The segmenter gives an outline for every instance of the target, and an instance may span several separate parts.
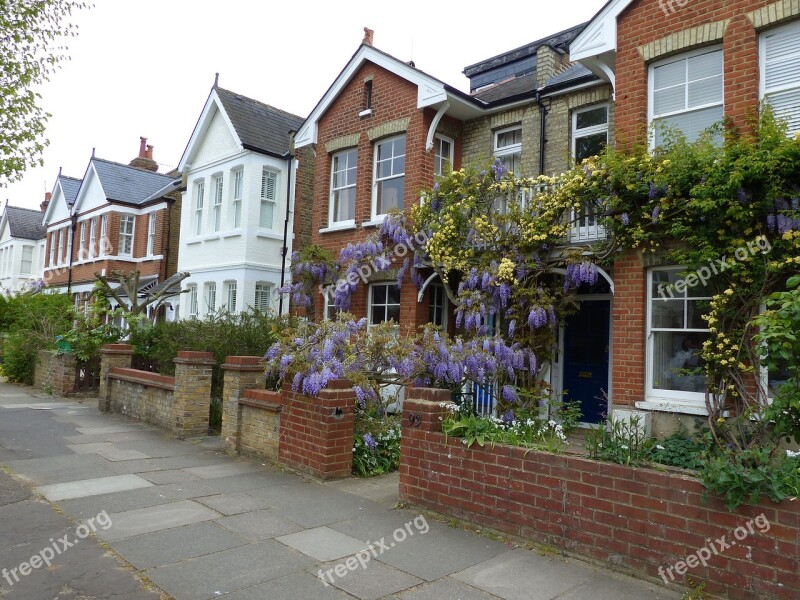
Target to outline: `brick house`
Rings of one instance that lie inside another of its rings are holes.
[[[291,133],[299,128],[302,118],[247,97],[218,87],[215,82],[178,166],[187,182],[182,208],[180,234],[179,271],[191,273],[182,283],[185,293],[179,318],[203,317],[223,308],[234,314],[249,307],[279,311],[280,303],[273,292],[281,286],[292,245],[293,206],[290,201],[297,172],[291,149]],[[288,256],[284,264],[284,245]]]
[[[175,273],[177,264],[177,245],[180,211],[180,179],[172,175],[156,173],[158,167],[152,156],[152,146],[148,146],[142,137],[139,155],[128,165],[91,157],[82,181],[59,175],[42,222],[48,231],[43,278],[50,288],[72,294],[78,307],[85,302],[96,281],[95,273],[108,274],[112,271],[140,271],[142,286],[153,287]]]
[[[33,283],[41,279],[45,244],[45,230],[41,224],[42,212],[11,206],[6,202],[0,221],[0,294],[5,294],[26,289]],[[42,206],[46,207],[47,199]]]
[[[800,131],[800,4],[788,0],[775,2],[748,0],[724,2],[709,0],[644,2],[637,0],[613,0],[607,3],[570,45],[570,55],[614,88],[617,144],[622,147],[645,139],[649,127],[664,123],[678,128],[690,139],[725,116],[735,126],[746,131],[762,100],[772,105],[778,117],[788,120],[790,135]],[[670,365],[687,339],[699,344],[708,336],[707,324],[689,314],[687,306],[704,298],[703,293],[686,291],[682,312],[666,323],[663,307],[654,302],[653,283],[676,281],[681,266],[667,264],[659,257],[626,250],[616,261],[613,274],[617,285],[613,298],[612,375],[611,396],[614,406],[652,411],[654,428],[663,432],[674,420],[673,415],[706,415],[702,377],[676,376]],[[660,142],[658,133],[649,137],[652,146]]]

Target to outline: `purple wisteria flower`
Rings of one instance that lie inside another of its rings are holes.
[[[547,314],[544,308],[540,307],[536,307],[531,310],[529,314],[527,323],[529,327],[538,329],[542,327],[547,324]]]
[[[504,401],[514,403],[518,401],[518,396],[513,386],[509,385],[504,385],[502,389],[502,397]]]
[[[658,222],[658,220],[661,208],[658,204],[653,210],[652,212],[651,219],[654,224]]]
[[[501,159],[496,159],[495,163],[491,167],[497,182],[501,182],[502,178],[508,171],[504,164],[499,160]]]
[[[621,218],[623,225],[628,226],[629,224],[629,216],[627,212],[623,212],[625,213],[622,213]]]
[[[363,435],[365,445],[373,452],[377,447],[377,443],[373,436],[369,433]]]
[[[511,426],[515,422],[516,418],[513,410],[509,409],[507,412],[502,415],[501,419],[504,425]],[[504,390],[505,392],[505,387]]]

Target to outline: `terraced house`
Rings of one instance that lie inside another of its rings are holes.
[[[28,289],[41,279],[45,244],[45,230],[41,224],[42,212],[11,206],[6,202],[0,221],[0,294],[7,294]],[[41,206],[47,207],[47,199]]]
[[[72,294],[78,307],[84,305],[96,281],[95,274],[107,275],[116,270],[127,272],[138,270],[141,275],[140,285],[150,290],[174,274],[177,264],[177,244],[180,213],[180,178],[156,172],[158,167],[152,156],[152,148],[142,137],[139,154],[129,166],[92,156],[81,181],[59,175],[43,220],[47,233],[47,245],[45,253],[44,279],[49,287]]]

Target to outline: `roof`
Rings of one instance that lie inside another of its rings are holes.
[[[6,206],[5,212],[8,223],[10,235],[15,238],[34,240],[43,239],[46,235],[46,229],[42,225],[42,212],[38,210],[27,209],[11,206]]]
[[[574,63],[559,73],[548,79],[545,84],[545,87],[554,86],[573,82],[588,77],[594,77],[593,73],[580,63]]]
[[[151,199],[153,194],[165,188],[175,180],[174,178],[155,172],[98,158],[92,158],[91,162],[94,167],[107,199],[129,204],[140,205]]]
[[[481,73],[535,54],[541,46],[549,46],[557,50],[568,52],[570,43],[576,38],[588,23],[583,23],[504,53],[465,67],[463,73],[468,77],[473,77]]]
[[[58,175],[58,181],[60,182],[67,205],[72,206],[77,196],[82,181],[79,179],[63,175]]]
[[[289,131],[298,131],[304,120],[303,118],[225,89],[217,87],[215,90],[229,119],[235,130],[244,148],[283,157],[290,149],[289,142]]]
[[[534,93],[537,88],[537,81],[535,72],[521,76],[512,78],[507,81],[496,84],[484,90],[474,94],[474,97],[489,103],[497,102],[526,93]]]

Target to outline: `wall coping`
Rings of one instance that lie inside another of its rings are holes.
[[[215,365],[217,364],[211,352],[189,351],[179,351],[173,362],[177,364]]]
[[[101,347],[100,353],[105,354],[133,354],[133,348],[130,344],[117,343],[113,344],[106,344]]]
[[[171,391],[175,391],[175,378],[172,377],[135,369],[119,367],[112,367],[109,373],[109,378],[128,382],[150,387],[154,387]]]
[[[241,406],[246,406],[273,412],[281,412],[282,406],[279,404],[272,402],[268,402],[262,399],[240,398],[237,403]]]
[[[264,370],[264,365],[262,364],[263,358],[256,356],[227,356],[222,366],[223,370],[244,371],[259,371]]]
[[[281,394],[280,392],[270,390],[254,388],[249,388],[244,390],[242,396],[239,401],[243,399],[254,400],[278,404]]]

